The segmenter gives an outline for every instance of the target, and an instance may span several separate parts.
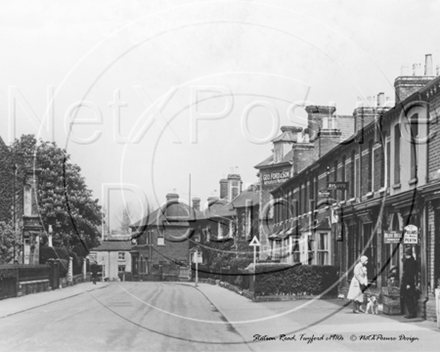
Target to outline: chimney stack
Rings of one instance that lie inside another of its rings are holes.
[[[420,63],[414,63],[413,66],[413,76],[422,76],[421,65]]]
[[[426,54],[425,57],[425,76],[432,76],[433,74],[432,56],[431,54]]]
[[[228,188],[228,180],[226,179],[221,179],[220,182],[220,199],[224,199],[228,198],[229,189]]]
[[[193,209],[200,211],[200,205],[201,199],[197,197],[193,197],[192,200]]]
[[[414,93],[425,86],[428,82],[434,78],[433,74],[432,55],[428,53],[425,57],[425,75],[423,75],[422,68],[421,64],[412,64],[413,71],[412,76],[405,74],[396,78],[394,83],[395,91],[395,105],[400,103]]]
[[[168,202],[171,201],[175,200],[176,202],[179,198],[179,195],[176,193],[169,193],[166,195],[166,199]]]

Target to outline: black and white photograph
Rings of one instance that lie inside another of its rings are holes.
[[[94,0],[0,0],[0,351],[135,351],[437,351],[440,334],[440,50],[439,39],[440,0]]]

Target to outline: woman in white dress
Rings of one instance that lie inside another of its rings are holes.
[[[353,313],[365,312],[362,308],[362,304],[364,299],[363,292],[366,288],[368,283],[367,275],[367,271],[366,264],[368,263],[368,259],[366,256],[362,256],[359,263],[355,265],[354,271],[354,275],[351,281],[349,290],[346,298],[353,301]]]

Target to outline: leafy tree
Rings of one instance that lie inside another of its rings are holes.
[[[63,246],[67,248],[71,248],[79,244],[87,250],[98,245],[100,236],[99,229],[102,219],[102,211],[97,199],[92,199],[92,191],[88,189],[79,166],[69,162],[70,156],[65,150],[58,147],[55,142],[46,142],[40,139],[38,143],[33,135],[24,135],[13,143],[11,149],[14,154],[19,167],[17,172],[20,179],[24,178],[25,168],[32,167],[39,171],[38,190],[38,212],[46,232],[52,224],[53,232],[53,246]],[[42,240],[43,246],[47,240],[44,236]]]
[[[20,230],[14,229],[12,225],[1,220],[0,225],[0,264],[7,264],[11,262],[14,258],[14,254],[18,252],[20,248],[21,244],[21,237]]]

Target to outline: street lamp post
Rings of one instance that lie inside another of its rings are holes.
[[[198,271],[199,253],[199,248],[197,245],[196,250],[194,253],[195,269],[195,287],[199,286],[198,285]]]

